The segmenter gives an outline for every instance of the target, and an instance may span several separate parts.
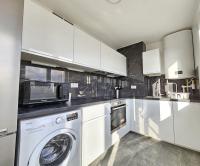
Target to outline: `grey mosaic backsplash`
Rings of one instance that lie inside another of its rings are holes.
[[[63,82],[63,81],[69,84],[69,90],[72,94],[72,99],[83,98],[95,98],[99,97],[104,98],[115,98],[115,88],[118,84],[122,85],[125,89],[128,85],[126,81],[121,81],[120,78],[110,78],[105,76],[99,75],[92,73],[83,72],[71,71],[66,69],[58,68],[54,68],[43,66],[38,65],[34,65],[27,61],[21,61],[21,66],[20,81],[29,80],[51,81],[56,82]],[[71,85],[76,87],[71,87]],[[57,78],[57,81],[54,79]],[[54,71],[56,70],[57,72]],[[40,71],[42,72],[37,72]]]
[[[68,83],[69,89],[72,94],[72,99],[85,98],[108,98],[110,99],[115,98],[115,87],[119,85],[122,89],[120,91],[120,97],[134,97],[134,96],[138,97],[151,96],[152,94],[152,84],[159,79],[161,80],[161,94],[165,94],[165,88],[166,80],[164,75],[157,77],[144,77],[144,82],[133,78],[126,77],[112,78],[105,76],[92,73],[72,71],[66,69],[60,68],[55,68],[37,65],[34,65],[27,61],[22,61],[21,66],[20,81],[29,80],[51,81],[54,82],[64,82]],[[185,84],[185,80],[169,80],[169,82],[173,82],[177,83],[178,87],[178,92],[182,92],[181,85]],[[199,96],[199,91],[195,90],[190,92],[193,94]],[[131,89],[131,86],[136,86],[136,89]],[[76,88],[71,87],[73,84]]]

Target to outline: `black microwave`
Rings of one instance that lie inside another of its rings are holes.
[[[19,101],[19,105],[27,105],[40,104],[56,102],[65,102],[68,100],[69,94],[68,87],[66,83],[45,82],[40,81],[25,81],[21,83],[20,84]]]

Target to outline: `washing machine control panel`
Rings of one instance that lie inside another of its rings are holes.
[[[78,119],[78,113],[76,112],[77,113],[72,113],[67,115],[66,119],[68,120],[66,121],[71,121],[77,119]]]

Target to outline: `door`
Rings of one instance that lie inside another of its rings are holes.
[[[121,75],[126,76],[127,74],[126,57],[122,55],[108,46],[103,43],[101,43],[101,66],[102,70],[107,71],[105,72],[110,72],[112,73]]]
[[[21,44],[22,26],[23,14],[23,0],[6,0],[1,3],[0,8],[0,34],[1,32],[0,39],[0,95],[0,133],[6,133],[15,132],[17,128],[17,120],[18,98],[19,76],[20,70],[20,66]],[[5,149],[5,147],[0,149]]]
[[[73,61],[73,26],[51,13],[51,11],[47,10],[31,0],[25,0],[24,10],[23,29],[22,49],[26,52],[31,52],[31,53],[50,58],[52,57],[65,61]]]
[[[144,114],[144,129],[145,135],[149,136],[158,140],[162,140],[167,142],[174,143],[173,121],[172,103],[169,101],[150,100],[144,100],[143,106]]]
[[[149,51],[143,52],[143,74],[146,75],[161,75],[161,65],[160,50],[158,49],[153,49],[155,50],[151,50]],[[153,63],[148,63],[150,62],[155,62]]]
[[[75,162],[77,165],[79,161],[79,158],[76,158],[77,152],[78,154],[77,147],[77,139],[79,139],[76,134],[71,131],[68,131],[64,129],[60,130],[57,131],[47,136],[37,145],[33,151],[33,152],[30,157],[28,166],[41,166],[58,165],[62,164],[65,165],[74,166]]]
[[[75,27],[74,33],[74,62],[78,64],[86,67],[90,67],[96,69],[100,69],[100,41],[99,41],[81,30]]]
[[[113,132],[117,130],[125,125],[126,125],[126,104],[124,104],[119,106],[113,107],[111,107],[111,132]]]
[[[200,134],[199,130],[200,122],[199,118],[200,116],[200,103],[182,102],[173,102],[174,116],[174,122],[175,140],[175,144],[193,149],[199,151],[200,151]]]
[[[83,122],[82,135],[82,157],[83,166],[87,166],[96,159],[107,150],[107,146],[108,146],[106,141],[108,141],[107,138],[108,138],[107,136],[110,132],[110,127],[106,126],[109,124],[105,123],[108,121],[106,116],[102,116],[84,123]]]
[[[15,143],[16,135],[14,134],[11,135],[3,137],[0,138],[0,150],[1,148],[0,153],[0,165],[3,166],[12,166],[14,165],[15,151]]]

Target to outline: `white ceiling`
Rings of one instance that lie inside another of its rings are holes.
[[[151,42],[159,40],[165,35],[181,29],[191,27],[194,14],[197,7],[198,0],[123,0],[118,4],[110,4],[105,0],[37,0],[41,3],[51,9],[58,14],[62,16],[74,24],[80,27],[87,32],[106,43],[115,49],[135,43],[140,41]]]

